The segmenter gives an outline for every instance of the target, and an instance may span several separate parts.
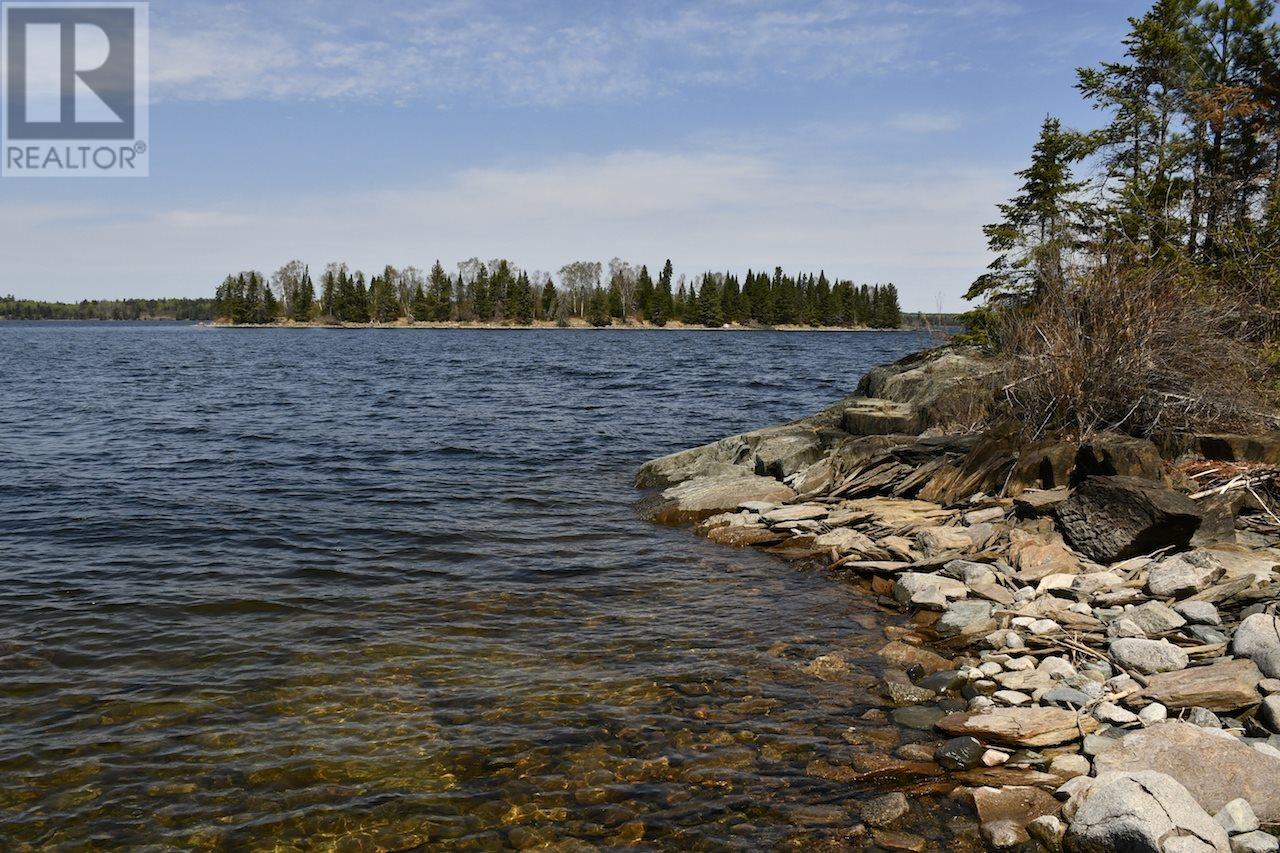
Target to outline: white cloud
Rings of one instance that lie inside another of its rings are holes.
[[[410,5],[382,0],[354,4],[337,0],[279,0],[270,4],[216,4],[176,0],[153,14],[153,83],[158,99],[206,101],[249,99],[379,99],[389,101],[464,96],[502,103],[557,104],[666,94],[692,86],[788,80],[809,81],[878,73],[907,65],[929,66],[921,50],[921,34],[968,12],[952,4],[887,0],[700,0],[671,9],[666,3],[598,4],[589,15],[560,4],[518,4],[501,0],[454,0]]]
[[[794,168],[761,156],[631,151],[602,157],[570,159],[528,169],[486,168],[467,170],[438,185],[327,197],[263,199],[248,213],[239,207],[179,208],[130,218],[112,210],[89,220],[80,206],[42,206],[38,223],[24,225],[25,210],[9,207],[6,271],[14,280],[40,283],[30,297],[79,299],[90,295],[206,295],[228,271],[252,267],[270,270],[296,256],[316,266],[338,258],[369,270],[387,263],[428,265],[438,256],[448,265],[466,257],[506,255],[525,268],[553,270],[572,259],[622,257],[656,266],[670,256],[679,270],[767,268],[816,269],[862,281],[893,281],[901,288],[907,308],[933,309],[940,294],[948,308],[960,307],[959,295],[987,261],[978,227],[1009,186],[1003,171],[938,167],[859,174],[811,167]],[[67,245],[78,246],[74,258],[64,252]],[[62,259],[51,273],[49,257]]]

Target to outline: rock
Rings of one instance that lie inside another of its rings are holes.
[[[994,749],[985,749],[980,760],[983,767],[995,767],[1004,765],[1009,759],[1009,754],[1003,751]]]
[[[1199,551],[1184,555],[1176,555],[1168,558],[1151,568],[1148,575],[1147,590],[1154,598],[1180,598],[1192,595],[1208,587],[1222,575],[1223,569],[1202,557],[1195,559]]]
[[[1280,822],[1280,760],[1258,751],[1232,736],[1177,721],[1168,721],[1130,732],[1117,747],[1097,757],[1096,773],[1154,771],[1169,775],[1187,788],[1202,808],[1215,813],[1237,797],[1246,799],[1263,822]]]
[[[968,633],[975,633],[975,628],[984,631],[993,626],[989,624],[993,608],[989,602],[964,600],[951,603],[933,627],[941,637],[950,637]]]
[[[830,508],[822,504],[808,503],[803,503],[778,507],[762,514],[763,520],[768,523],[775,524],[824,518],[830,514]]]
[[[1154,640],[1127,638],[1114,640],[1109,644],[1108,653],[1111,659],[1124,668],[1146,674],[1168,672],[1185,669],[1189,663],[1189,656],[1178,647],[1164,640]]]
[[[980,435],[979,439],[958,464],[942,464],[919,492],[920,499],[947,505],[955,504],[977,494],[995,494],[1004,488],[1017,454],[1018,439],[1011,434],[997,429],[991,429]]]
[[[871,832],[875,844],[884,849],[907,851],[911,853],[923,853],[927,848],[927,843],[924,838],[907,833],[876,829]]]
[[[1159,449],[1151,441],[1116,433],[1098,433],[1081,445],[1075,461],[1073,479],[1077,481],[1089,475],[1124,476],[1156,481],[1164,479],[1163,462]]]
[[[1066,827],[1056,815],[1044,815],[1029,822],[1026,827],[1028,834],[1050,853],[1059,853],[1062,848],[1062,842]]]
[[[953,771],[963,771],[979,766],[984,750],[983,745],[973,737],[966,736],[951,739],[941,744],[933,754],[933,760],[945,769]]]
[[[999,838],[1001,842],[996,849],[1002,849],[1026,842],[1029,836],[1025,828],[1027,823],[1036,818],[1057,813],[1061,806],[1052,795],[1036,787],[1024,786],[1011,786],[999,788],[984,786],[973,789],[974,805],[983,828],[983,836],[991,835],[987,842],[993,846],[993,839]]]
[[[825,550],[834,548],[842,555],[852,553],[865,553],[876,550],[875,544],[863,534],[850,528],[841,527],[818,536],[814,539],[814,547]]]
[[[977,348],[948,346],[909,356],[893,364],[874,368],[862,378],[856,393],[865,397],[874,397],[913,404],[921,412],[925,426],[973,423],[985,414],[1002,373],[998,363],[980,352]]]
[[[1054,757],[1049,764],[1048,772],[1053,775],[1065,780],[1081,776],[1087,776],[1091,769],[1091,763],[1085,756],[1077,754],[1065,754]]]
[[[1030,489],[1024,490],[1015,497],[1013,503],[1014,509],[1017,514],[1024,517],[1042,517],[1054,514],[1058,506],[1068,498],[1070,493],[1068,487],[1060,486],[1049,489]]]
[[[1230,841],[1232,853],[1274,853],[1280,849],[1280,840],[1266,832],[1254,831],[1233,837]]]
[[[890,714],[894,723],[900,726],[923,731],[932,729],[946,716],[946,712],[931,706],[916,705],[896,709]]]
[[[850,671],[849,665],[841,655],[834,653],[817,657],[801,670],[809,675],[824,681],[836,680],[845,677]]]
[[[1037,534],[1015,528],[1010,533],[1010,556],[1019,578],[1026,583],[1035,583],[1048,576],[1058,574],[1078,574],[1080,570],[1079,559],[1068,550],[1060,538],[1054,535]]]
[[[1262,676],[1255,665],[1246,659],[1220,661],[1207,666],[1201,666],[1179,671],[1158,674],[1150,677],[1144,695],[1148,700],[1159,702],[1171,709],[1185,709],[1199,706],[1214,711],[1231,711],[1252,706],[1261,701],[1256,687]]]
[[[980,823],[980,835],[985,843],[987,849],[996,851],[1007,850],[1017,847],[1029,841],[1029,836],[1025,829],[1012,820],[995,821]]]
[[[918,686],[892,681],[886,681],[885,686],[886,692],[894,705],[899,706],[921,704],[937,697],[934,691]]]
[[[1063,811],[1069,820],[1063,848],[1074,853],[1164,853],[1168,841],[1184,835],[1197,840],[1209,851],[1229,853],[1228,835],[1175,779],[1157,772],[1111,772],[1100,776],[1071,797]]]
[[[861,804],[860,812],[862,820],[873,827],[880,828],[888,827],[910,812],[909,804],[904,794],[897,792],[876,797]]]
[[[1238,798],[1225,804],[1214,817],[1215,821],[1230,835],[1235,835],[1251,832],[1260,828],[1260,822],[1248,801]]]
[[[1075,490],[1070,498],[1059,506],[1057,515],[1067,540],[1078,550],[1097,562],[1109,564],[1166,547],[1182,548],[1188,544],[1202,521],[1201,510],[1183,494],[1148,480],[1122,476],[1088,476]]]
[[[1199,451],[1206,459],[1236,462],[1261,463],[1267,465],[1280,465],[1280,433],[1271,433],[1263,435],[1251,436],[1231,434],[1202,435],[1198,437]]]
[[[845,431],[853,435],[861,436],[887,434],[919,434],[923,429],[921,416],[912,404],[876,398],[853,398],[846,403],[844,410],[842,424]]]
[[[1157,702],[1153,702],[1141,710],[1138,714],[1139,722],[1144,726],[1151,726],[1157,723],[1162,722],[1168,718],[1168,709],[1163,705]]]
[[[754,469],[756,474],[782,480],[810,466],[821,458],[824,452],[823,444],[816,432],[807,431],[773,436],[760,440],[755,446]]]
[[[1140,719],[1138,715],[1111,702],[1100,702],[1093,710],[1093,716],[1102,722],[1118,726],[1126,726],[1138,723]],[[1150,707],[1162,707],[1154,705]]]
[[[1201,707],[1194,707],[1184,712],[1183,719],[1189,723],[1204,728],[1219,729],[1223,728],[1222,723],[1217,715],[1205,708]]]
[[[927,557],[933,557],[950,552],[965,552],[974,547],[974,541],[968,529],[957,527],[931,527],[920,531],[916,534],[915,541],[921,552]]]
[[[1149,602],[1126,612],[1125,617],[1137,625],[1147,636],[1154,636],[1183,627],[1187,621],[1170,608],[1159,602]]]
[[[1040,700],[1042,704],[1071,709],[1081,709],[1092,702],[1092,698],[1087,694],[1074,688],[1066,687],[1057,687],[1044,694]]]
[[[1263,701],[1258,714],[1258,720],[1272,732],[1280,734],[1280,694],[1267,696]]]
[[[995,506],[968,512],[963,515],[963,520],[966,525],[978,525],[986,523],[993,522],[1003,519],[1005,515],[1005,509],[1001,506]]]
[[[745,547],[755,545],[775,544],[783,540],[784,535],[762,526],[749,525],[725,525],[707,530],[704,535],[711,541],[731,547]]]
[[[1172,609],[1189,623],[1202,625],[1219,626],[1223,623],[1217,609],[1212,603],[1205,601],[1183,601],[1174,605]]]
[[[953,669],[953,661],[929,650],[903,642],[898,639],[889,643],[878,651],[879,656],[890,666],[905,670],[917,664],[927,672],[935,672]]]
[[[697,477],[668,488],[657,497],[646,499],[640,503],[641,514],[650,520],[666,524],[677,524],[695,522],[712,515],[736,509],[741,502],[754,500],[784,502],[794,499],[797,495],[791,488],[771,478],[757,476],[742,469],[741,473]]]
[[[992,694],[992,698],[996,701],[1002,704],[1012,706],[1021,706],[1030,705],[1032,701],[1032,697],[1019,691],[1005,689],[999,690]]]
[[[908,572],[899,575],[894,590],[894,597],[901,604],[940,610],[944,608],[936,604],[940,597],[944,602],[967,597],[967,589],[963,583],[941,575]]]
[[[1057,708],[1032,707],[1028,708],[994,708],[978,713],[958,713],[945,716],[938,723],[938,727],[946,733],[956,735],[970,735],[985,742],[1011,746],[1035,747],[1056,745],[1071,742],[1097,729],[1098,723],[1090,717]]]
[[[1125,617],[1121,617],[1111,622],[1107,627],[1107,636],[1113,638],[1133,638],[1146,639],[1147,636],[1145,630],[1132,619]]]
[[[1231,650],[1235,656],[1250,658],[1267,677],[1280,678],[1280,618],[1260,613],[1256,613],[1247,617],[1237,629],[1232,639]]]

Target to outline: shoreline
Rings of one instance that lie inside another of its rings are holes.
[[[1174,830],[1198,833],[1205,850],[1231,850],[1228,831],[1251,843],[1275,843],[1258,828],[1280,828],[1280,526],[1261,493],[1280,476],[1280,436],[1181,436],[1160,443],[1113,434],[1025,443],[997,430],[949,430],[946,423],[980,423],[975,414],[1000,385],[999,367],[971,350],[944,347],[871,370],[855,394],[806,419],[734,436],[647,462],[637,474],[636,487],[653,490],[639,505],[651,521],[685,526],[721,545],[759,548],[789,562],[819,566],[858,586],[890,612],[908,613],[908,628],[885,627],[883,705],[872,710],[901,726],[934,731],[937,749],[904,762],[882,755],[886,777],[907,791],[923,777],[936,780],[976,812],[988,849],[1006,849],[1035,840],[1048,850],[1127,850],[1107,803],[1136,818],[1141,837],[1163,837],[1150,803],[1176,803]],[[838,673],[845,664],[835,650],[809,665]],[[890,828],[872,823],[872,838]]]
[[[195,325],[227,329],[323,329],[346,330],[381,329],[425,330],[538,331],[694,331],[719,332],[928,332],[924,327],[877,328],[871,327],[817,327],[797,325],[763,326],[726,325],[719,327],[710,327],[694,324],[669,323],[663,326],[632,323],[603,326],[595,326],[582,321],[572,322],[567,326],[561,326],[554,322],[541,321],[526,325],[490,323],[441,322],[364,324],[342,323],[301,323],[293,322],[265,324],[236,324],[204,321]]]

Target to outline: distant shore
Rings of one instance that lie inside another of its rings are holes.
[[[670,322],[663,326],[647,323],[631,323],[596,326],[575,317],[565,326],[553,321],[535,321],[529,324],[460,322],[456,321],[443,322],[345,323],[325,323],[319,322],[301,323],[290,321],[268,324],[232,324],[220,321],[212,322],[205,321],[199,324],[221,328],[246,329],[296,329],[311,328],[334,329],[424,329],[485,330],[513,331],[528,330],[637,330],[670,331],[745,332],[759,331],[814,332],[901,332],[926,331],[925,327],[917,326],[890,328],[877,328],[866,326],[840,327],[798,325],[794,324],[771,326],[728,324],[718,327]]]

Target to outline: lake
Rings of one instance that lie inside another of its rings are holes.
[[[0,834],[9,849],[136,847],[226,849],[512,849],[549,844],[561,849],[749,849],[817,843],[856,823],[851,803],[874,793],[805,770],[855,749],[890,750],[901,736],[872,712],[886,615],[857,585],[753,551],[735,551],[638,518],[632,476],[643,460],[741,431],[804,416],[852,392],[864,371],[927,345],[917,333],[730,333],[645,331],[237,330],[170,324],[11,324],[0,325],[0,778]],[[800,671],[805,662],[836,649],[856,665],[854,680],[824,683]]]

